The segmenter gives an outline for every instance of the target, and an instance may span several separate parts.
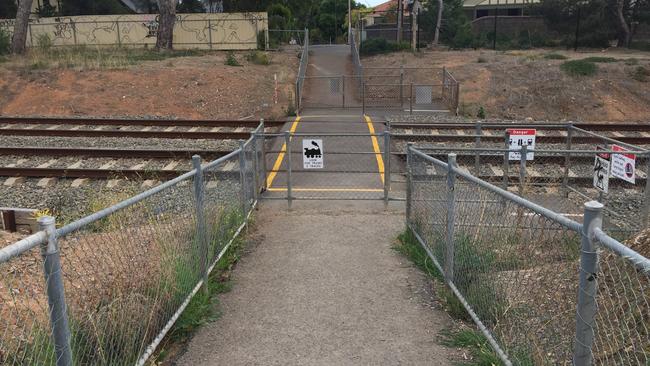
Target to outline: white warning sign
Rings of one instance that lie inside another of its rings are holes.
[[[527,146],[527,153],[526,160],[533,160],[534,156],[536,129],[506,129],[509,136],[509,150],[520,150],[524,145]],[[509,160],[520,160],[522,155],[518,152],[511,151],[509,154]]]
[[[593,186],[600,191],[604,193],[608,193],[608,186],[610,171],[610,155],[606,153],[597,153],[595,157],[594,167],[593,172]]]
[[[634,184],[635,182],[635,154],[612,154],[611,159],[611,175],[631,183]],[[612,145],[612,151],[627,151],[627,149],[617,145]]]
[[[324,168],[323,157],[323,148],[322,139],[303,139],[302,143],[303,151],[303,169],[320,169]]]

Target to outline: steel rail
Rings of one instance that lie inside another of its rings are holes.
[[[480,136],[482,142],[493,142],[502,144],[504,140],[504,136],[469,135],[460,135],[442,134],[438,135],[422,134],[391,134],[392,138],[396,140],[422,141],[433,142],[463,142],[474,143],[476,138]],[[650,144],[650,137],[625,136],[623,137],[616,137],[617,141],[629,144],[640,145]],[[536,136],[536,143],[553,143],[560,144],[566,142],[566,136]],[[601,143],[603,138],[587,136],[573,136],[572,143],[576,144],[595,143]]]
[[[0,155],[27,156],[68,156],[91,157],[137,158],[190,158],[194,155],[198,155],[202,157],[222,157],[231,151],[195,150],[177,150],[155,149],[125,149],[103,148],[76,148],[54,147],[39,147],[29,146],[27,147],[0,147]]]
[[[126,118],[98,118],[90,117],[86,118],[48,117],[22,117],[0,116],[0,124],[21,124],[38,125],[42,124],[59,125],[87,125],[98,126],[102,125],[121,126],[131,125],[138,126],[154,126],[167,127],[171,126],[202,127],[247,127],[254,128],[258,126],[260,122],[259,120],[202,120],[180,119],[148,119]],[[266,127],[279,127],[284,125],[288,121],[278,120],[264,121]]]
[[[251,132],[212,132],[208,131],[204,132],[194,131],[157,131],[101,130],[69,130],[47,129],[0,129],[0,135],[7,136],[40,136],[73,137],[121,137],[144,138],[181,139],[215,139],[228,140],[249,139]]]
[[[517,123],[480,123],[481,129],[486,130],[501,130],[507,128],[532,128],[540,130],[565,130],[569,125],[589,131],[650,131],[650,124],[646,123],[618,123],[596,122],[581,122],[569,124],[553,124]],[[421,123],[399,122],[386,122],[385,124],[389,125],[394,128],[429,129],[474,129],[480,124],[474,123]]]

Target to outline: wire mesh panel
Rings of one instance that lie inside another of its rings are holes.
[[[56,357],[51,339],[50,320],[45,284],[43,280],[43,260],[38,247],[0,264],[0,364],[7,365],[55,365]]]
[[[596,300],[598,307],[593,326],[594,340],[592,351],[594,364],[601,365],[650,365],[650,271],[645,273],[628,260],[604,248],[599,255],[599,271],[596,276],[597,280]],[[649,238],[647,233],[628,243],[630,248],[638,250],[642,253],[648,253]]]
[[[488,337],[501,358],[515,364],[585,364],[593,360],[595,364],[642,365],[648,363],[650,353],[649,332],[650,307],[649,288],[650,260],[641,254],[646,253],[650,235],[646,232],[624,246],[600,230],[603,205],[594,201],[584,204],[584,226],[559,214],[528,201],[470,175],[456,165],[453,158],[450,165],[410,148],[408,158],[407,222],[445,277],[447,283]]]
[[[276,140],[273,148],[267,151],[267,155],[271,156],[273,160],[267,172],[270,183],[266,198],[289,199],[384,199],[385,189],[384,134],[318,134],[301,133],[283,136],[283,143],[278,144]],[[275,136],[267,136],[271,141]]]
[[[62,264],[72,336],[71,344],[75,361],[79,364],[135,364],[202,277],[200,264],[203,260],[199,239],[192,181],[188,180],[162,194],[156,195],[111,215],[61,239]]]

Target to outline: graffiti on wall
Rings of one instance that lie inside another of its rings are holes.
[[[86,16],[43,18],[30,22],[29,29],[28,45],[30,46],[42,35],[47,35],[55,46],[84,44],[85,45],[147,45],[154,44],[159,27],[157,14],[142,14],[140,15],[105,16]],[[174,30],[174,45],[179,48],[253,49],[257,47],[258,34],[268,29],[267,13],[222,13],[220,14],[178,14]],[[0,21],[0,27],[13,31],[14,19]]]

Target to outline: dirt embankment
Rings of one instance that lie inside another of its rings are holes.
[[[246,60],[246,53],[236,53],[237,59],[242,66],[225,66],[226,52],[216,52],[201,56],[175,58],[159,61],[151,61],[117,70],[86,70],[82,68],[55,69],[32,69],[20,65],[19,61],[10,61],[0,65],[0,115],[89,116],[166,116],[182,118],[237,119],[247,117],[259,117],[274,118],[286,115],[287,107],[292,98],[298,59],[295,52],[271,53],[271,64],[266,66],[251,63]],[[278,81],[278,102],[274,104],[276,85],[274,74]]]
[[[393,66],[398,67],[402,64],[411,67],[447,67],[461,84],[461,114],[476,117],[479,108],[484,107],[488,118],[522,119],[530,117],[536,120],[647,121],[650,115],[650,81],[643,82],[635,79],[632,75],[639,66],[650,70],[650,53],[613,50],[602,52],[575,52],[551,50],[540,50],[497,52],[485,50],[465,51],[427,51],[417,56],[407,52],[365,58],[361,61],[366,66]],[[594,76],[574,77],[565,74],[559,67],[564,60],[547,59],[543,56],[552,52],[561,54],[570,59],[580,59],[593,56],[612,57],[620,61],[609,63],[598,63],[598,71]]]

